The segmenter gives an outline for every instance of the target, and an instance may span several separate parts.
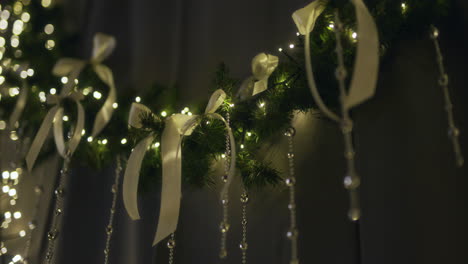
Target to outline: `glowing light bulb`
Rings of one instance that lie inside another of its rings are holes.
[[[283,52],[281,51],[284,49],[280,48],[278,50],[279,52]]]
[[[127,139],[125,138],[124,137],[121,141],[122,146],[123,145],[127,143]]]
[[[296,32],[296,36],[300,36],[300,33],[298,32]]]
[[[232,108],[235,106],[232,102],[229,106]]]
[[[23,22],[29,22],[30,18],[30,14],[26,12],[24,12],[23,14],[22,12],[21,19]]]
[[[54,26],[52,24],[48,24],[44,27],[44,31],[47,35],[51,35],[54,31]]]
[[[250,132],[248,132],[246,133],[248,137],[252,136],[252,133]]]
[[[82,136],[85,135],[86,132],[84,128],[81,133]]]
[[[261,102],[259,105],[260,108],[263,108],[265,106],[265,102]]]
[[[296,46],[294,44],[290,44],[289,47],[291,49],[292,49]]]
[[[351,36],[352,36],[353,39],[357,39],[357,33],[355,32],[353,32]]]
[[[89,142],[92,142],[93,140],[93,136],[92,138],[91,136],[87,138],[88,143]]]
[[[223,159],[227,157],[225,156],[227,155],[223,154],[221,156]]]
[[[82,94],[86,96],[92,91],[92,87],[88,87],[84,88],[82,93],[84,93]]]
[[[107,139],[103,139],[102,142],[103,145],[105,145],[109,142],[108,141]]]
[[[160,142],[156,142],[154,145],[155,148],[158,148],[160,146]]]
[[[188,116],[191,116],[194,115],[190,112],[188,112]]]
[[[49,94],[55,95],[57,91],[55,88],[51,88],[49,92],[51,93]]]
[[[3,171],[2,174],[2,178],[4,179],[8,179],[10,177],[10,173],[7,171]]]
[[[68,77],[64,76],[62,77],[61,78],[61,82],[64,84],[68,83]]]
[[[112,105],[113,109],[117,109],[118,107],[118,103],[113,103]]]
[[[141,99],[138,95],[135,99],[135,101],[139,103],[140,101],[141,103]]]
[[[4,193],[8,193],[10,189],[9,186],[6,185],[2,187],[3,194]]]
[[[17,193],[16,189],[11,189],[8,191],[8,195],[11,196],[15,196]]]
[[[15,219],[18,219],[22,217],[22,216],[21,212],[18,211],[14,213],[13,216]]]
[[[12,171],[10,174],[10,178],[13,180],[18,179],[19,175],[20,174],[16,171]]]
[[[26,234],[27,233],[23,230],[22,229],[19,233],[20,237],[24,237]]]
[[[0,120],[0,130],[4,130],[6,127],[6,122],[4,120]]]
[[[45,8],[49,7],[51,4],[51,0],[42,0],[41,3],[41,5]]]
[[[98,91],[94,91],[93,93],[93,97],[98,100],[102,98],[102,94]]]
[[[162,111],[161,114],[161,116],[166,117],[167,116],[167,112],[166,111]]]
[[[46,49],[51,50],[55,47],[55,41],[51,39],[50,39],[46,41],[45,45]]]
[[[17,262],[21,260],[22,260],[22,259],[21,255],[15,255],[12,260],[15,264]],[[21,235],[21,230],[20,232],[20,237]],[[23,232],[25,231],[23,230],[22,230]],[[24,236],[25,235],[21,236],[24,237]]]
[[[69,117],[65,115],[62,117],[62,120],[66,122],[69,121]]]
[[[42,90],[39,94],[39,98],[41,102],[46,102],[46,97],[45,92],[42,92]]]
[[[6,219],[10,219],[12,216],[11,212],[8,211],[4,213],[4,215]]]
[[[28,69],[27,71],[27,75],[30,76],[30,77],[34,75],[34,70],[32,69]]]
[[[241,149],[244,149],[244,145],[242,143],[240,146]]]

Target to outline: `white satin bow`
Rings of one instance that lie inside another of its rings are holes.
[[[91,64],[95,72],[98,76],[109,88],[108,96],[98,113],[94,122],[91,136],[95,138],[110,120],[114,110],[113,105],[116,101],[116,89],[112,72],[109,67],[102,64],[102,61],[106,59],[112,52],[116,44],[115,38],[111,36],[101,33],[96,33],[94,37],[92,55],[91,59],[87,61],[71,58],[63,58],[58,61],[53,70],[53,74],[59,76],[69,76],[69,82],[73,82],[79,75],[87,63]]]
[[[252,71],[253,75],[245,80],[242,84],[237,95],[241,101],[245,100],[251,97],[264,91],[268,88],[268,79],[277,66],[279,61],[278,57],[270,54],[260,53],[252,59]]]
[[[223,90],[217,90],[212,95],[205,110],[205,115],[195,115],[191,116],[180,114],[175,114],[167,118],[165,122],[165,127],[161,137],[162,177],[161,203],[158,224],[153,244],[155,245],[176,230],[179,215],[181,194],[181,178],[182,162],[181,158],[182,154],[181,145],[183,137],[191,135],[203,116],[221,120],[225,125],[230,137],[231,149],[231,163],[227,181],[222,190],[221,197],[227,193],[231,182],[235,172],[235,160],[236,154],[234,138],[231,129],[225,119],[220,115],[214,112],[223,104],[226,95]],[[141,166],[146,151],[155,138],[155,134],[151,133],[147,137],[139,142],[130,155],[124,177],[123,188],[123,197],[124,205],[131,219],[135,220],[140,219],[137,200],[138,183]],[[141,104],[133,103],[129,117],[128,125],[138,128],[142,128],[141,119],[144,114],[153,114],[149,108]]]

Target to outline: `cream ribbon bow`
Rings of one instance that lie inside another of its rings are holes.
[[[355,8],[357,19],[357,34],[358,38],[357,49],[357,53],[355,61],[354,70],[349,91],[345,96],[344,107],[348,110],[358,105],[372,97],[375,93],[379,63],[379,57],[378,48],[379,44],[377,28],[373,19],[369,11],[362,0],[351,0]],[[305,50],[306,72],[308,81],[313,97],[321,111],[330,118],[338,122],[342,119],[331,111],[324,103],[320,95],[316,86],[313,74],[310,52],[310,33],[313,29],[316,20],[324,10],[328,0],[316,0],[304,8],[298,10],[293,13],[292,17],[300,33],[305,36]]]
[[[189,136],[200,122],[203,116],[220,120],[224,123],[229,134],[231,146],[231,163],[227,181],[222,190],[221,197],[227,193],[231,182],[235,172],[235,160],[236,154],[234,138],[230,127],[225,119],[220,115],[216,113],[217,109],[222,105],[226,97],[225,91],[219,89],[213,93],[210,99],[203,115],[195,115],[191,116],[180,114],[175,114],[167,118],[165,123],[165,127],[161,137],[162,177],[161,203],[158,224],[153,244],[153,246],[172,233],[176,230],[178,221],[180,207],[181,191],[182,152],[181,145],[184,136]],[[123,183],[123,199],[124,205],[131,219],[136,220],[140,219],[137,200],[138,183],[141,166],[146,151],[154,140],[156,135],[151,134],[139,142],[132,152],[128,160]],[[141,128],[141,117],[145,114],[152,114],[151,110],[142,104],[133,103],[131,109],[128,124],[136,128]]]
[[[252,71],[253,75],[245,80],[242,84],[238,92],[237,97],[242,101],[243,101],[251,97],[264,91],[268,88],[268,79],[277,66],[279,61],[278,57],[270,54],[260,53],[254,57],[251,62],[252,66]]]
[[[116,101],[116,89],[112,72],[109,67],[102,64],[102,61],[110,55],[115,47],[116,42],[114,37],[101,33],[96,33],[94,37],[92,55],[91,59],[87,61],[71,58],[63,58],[58,61],[53,70],[53,74],[59,76],[69,76],[69,82],[73,82],[79,75],[87,63],[91,64],[95,72],[98,76],[109,88],[108,96],[98,113],[94,122],[91,136],[95,138],[110,120],[114,110],[113,105]]]
[[[26,162],[29,170],[32,170],[33,166],[49,132],[52,125],[54,126],[54,138],[58,152],[62,157],[71,156],[76,149],[81,139],[84,126],[85,117],[84,110],[80,102],[83,98],[82,92],[77,92],[71,91],[72,85],[65,85],[60,95],[49,95],[46,103],[54,105],[49,111],[45,117],[35,138],[34,139],[26,157]],[[63,132],[63,110],[62,101],[66,98],[73,100],[76,104],[78,117],[72,137],[65,143]]]

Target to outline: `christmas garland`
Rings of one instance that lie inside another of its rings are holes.
[[[303,53],[304,39],[300,36],[296,41],[279,50],[281,54],[278,66],[269,78],[267,91],[240,102],[236,96],[242,81],[231,76],[226,65],[220,65],[214,74],[212,90],[222,89],[228,94],[218,113],[225,117],[229,112],[231,126],[238,148],[237,167],[247,188],[254,188],[278,184],[281,179],[281,173],[270,166],[269,162],[261,158],[261,150],[288,127],[295,112],[317,109],[307,85],[304,67]],[[18,126],[8,128],[20,139],[33,138],[49,108],[45,101],[45,94],[60,93],[60,86],[70,80],[53,76],[51,72],[56,61],[63,57],[74,57],[78,36],[68,34],[60,27],[62,19],[59,6],[46,6],[35,1],[2,1],[2,10],[9,10],[10,15],[6,19],[11,24],[18,20],[23,21],[22,34],[15,34],[14,27],[1,28],[3,41],[1,62],[4,79],[1,86],[0,118],[7,119],[14,110],[17,99],[17,89],[22,89],[23,79],[29,88],[27,102]],[[84,136],[74,156],[72,166],[84,165],[99,169],[113,161],[116,154],[128,155],[134,146],[151,131],[156,134],[152,152],[146,155],[141,172],[140,187],[149,188],[160,181],[161,171],[160,136],[165,126],[165,117],[180,112],[188,115],[201,113],[206,103],[183,106],[177,103],[175,88],[156,85],[145,90],[145,95],[129,90],[119,92],[114,114],[110,122],[97,138],[89,138],[94,119],[109,91],[107,85],[100,80],[89,63],[78,77],[75,89],[83,92],[85,96],[81,103],[86,110]],[[328,106],[339,108],[339,93],[334,73],[337,62],[334,52],[336,40],[333,30],[334,9],[339,9],[346,34],[343,44],[345,64],[349,71],[352,67],[355,54],[355,16],[353,7],[348,1],[341,0],[330,2],[317,21],[311,39],[312,58],[317,86]],[[381,63],[385,63],[385,59],[395,41],[409,35],[427,34],[430,25],[440,23],[448,14],[453,3],[449,0],[408,0],[403,2],[390,0],[366,0],[366,4],[375,19],[379,31]],[[225,127],[220,121],[203,118],[199,126],[183,142],[183,181],[191,186],[204,187],[214,183],[212,168],[213,161],[225,158]],[[133,101],[143,102],[156,114],[142,117],[142,128],[128,128],[126,121]],[[65,132],[71,129],[72,123],[66,120],[76,120],[77,115],[73,101],[65,99],[62,104],[67,117],[64,121]],[[24,76],[15,71],[16,65],[26,65],[35,73]],[[46,144],[41,152],[41,157],[45,157],[55,151],[54,144]],[[5,44],[20,36],[20,45]]]

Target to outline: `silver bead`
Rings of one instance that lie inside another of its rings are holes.
[[[29,222],[28,225],[29,229],[32,230],[36,228],[37,226],[37,222],[34,220],[33,220]]]
[[[349,176],[352,174],[348,174],[348,175],[344,177],[344,181],[343,181],[345,189],[352,190],[358,188],[360,184],[360,181],[358,177],[354,176],[355,177]]]
[[[104,249],[103,251],[106,255],[109,254],[109,249],[105,248],[107,249]]]
[[[437,39],[439,36],[439,32],[438,28],[434,27],[432,27],[431,38],[433,39]]]
[[[284,133],[285,136],[289,137],[293,137],[296,133],[296,132],[295,128],[291,127],[289,127],[289,129],[288,127]]]
[[[49,231],[48,234],[48,239],[50,240],[54,240],[57,236],[57,231],[55,230],[51,230],[53,231]]]
[[[228,179],[228,175],[226,174],[224,175],[222,175],[221,180],[225,183],[226,183]]]
[[[298,236],[298,232],[297,229],[291,228],[293,229],[288,230],[286,234],[287,238],[292,239],[297,237]]]
[[[244,251],[248,249],[248,243],[244,241],[239,244],[239,248]]]
[[[447,86],[449,81],[449,78],[447,74],[443,74],[439,79],[438,82],[440,86]]]
[[[354,221],[358,221],[360,218],[360,209],[358,208],[353,208],[351,209],[350,209],[348,213],[348,218],[349,216],[350,220]]]
[[[241,193],[241,197],[240,200],[243,204],[247,204],[249,202],[249,198],[247,193],[243,193],[242,195]]]
[[[227,257],[227,250],[225,249],[221,249],[219,255],[219,256],[222,260],[223,258]]]
[[[112,185],[111,192],[113,193],[117,193],[117,187],[114,183],[114,185]]]
[[[220,226],[220,230],[223,234],[224,233],[228,232],[230,227],[229,223],[223,221],[224,222],[221,222]]]
[[[62,197],[64,193],[63,189],[60,188],[55,190],[55,195],[58,197]]]
[[[459,129],[455,127],[451,127],[453,128],[449,128],[449,136],[453,138],[454,137],[458,137],[460,133]]]
[[[296,207],[296,205],[294,204],[288,204],[288,209],[291,210],[295,209]]]
[[[55,211],[55,215],[57,216],[61,214],[62,212],[63,211],[59,208],[58,207]]]
[[[109,236],[110,235],[113,233],[113,227],[110,225],[109,224],[106,228],[106,232]]]
[[[286,178],[285,182],[287,186],[291,187],[295,185],[296,181],[295,177],[288,177],[290,178]]]
[[[41,195],[43,192],[43,187],[38,185],[39,186],[35,186],[34,190],[37,195]]]
[[[222,199],[221,202],[223,205],[228,205],[229,201],[228,199]]]
[[[290,159],[294,158],[294,153],[292,152],[288,152],[287,155],[288,158]]]
[[[48,254],[47,252],[46,259],[48,260],[52,259],[53,255],[50,251]]]
[[[176,244],[175,240],[171,238],[171,240],[170,238],[167,242],[167,246],[170,250],[171,249],[175,248]]]

